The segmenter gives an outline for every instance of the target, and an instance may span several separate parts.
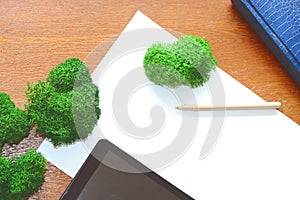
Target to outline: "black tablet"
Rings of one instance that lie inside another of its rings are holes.
[[[192,198],[164,179],[107,140],[100,140],[95,147],[63,194],[60,199],[65,200],[83,199],[86,200],[191,200]]]

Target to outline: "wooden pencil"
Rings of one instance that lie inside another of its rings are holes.
[[[281,105],[281,103],[279,102],[264,102],[260,103],[251,104],[235,105],[226,105],[222,106],[210,105],[181,105],[174,108],[181,110],[198,111],[205,111],[224,110],[255,110],[274,109],[278,109]]]

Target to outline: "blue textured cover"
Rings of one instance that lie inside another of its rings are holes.
[[[300,0],[231,0],[233,4],[240,13],[258,34],[271,51],[278,59],[294,79],[300,88]]]

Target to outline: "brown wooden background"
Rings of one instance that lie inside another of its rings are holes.
[[[300,125],[300,90],[283,69],[256,35],[233,8],[229,0],[132,0],[82,0],[0,0],[0,91],[7,92],[18,107],[22,108],[26,101],[24,93],[28,81],[32,83],[45,78],[53,67],[71,57],[76,57],[84,61],[88,54],[98,45],[107,41],[121,32],[136,11],[140,10],[163,27],[185,34],[197,35],[206,38],[212,46],[213,53],[219,62],[218,66],[238,80],[267,101],[279,101],[283,104],[280,110]],[[30,199],[58,199],[72,179],[48,162],[46,181],[38,193]],[[8,153],[21,150],[33,144],[37,147],[39,143],[31,143],[32,139],[42,141],[39,136],[32,136],[25,141],[25,147],[17,150],[17,147],[5,149]]]

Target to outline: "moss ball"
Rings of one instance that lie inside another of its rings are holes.
[[[216,68],[217,61],[213,56],[210,47],[208,43],[205,39],[194,36],[187,35],[182,37],[178,40],[172,44],[156,43],[152,44],[150,48],[147,51],[144,58],[144,68],[146,76],[153,82],[159,85],[171,87],[177,87],[183,85],[188,86],[194,88],[201,86],[208,81],[210,76],[210,72]]]

